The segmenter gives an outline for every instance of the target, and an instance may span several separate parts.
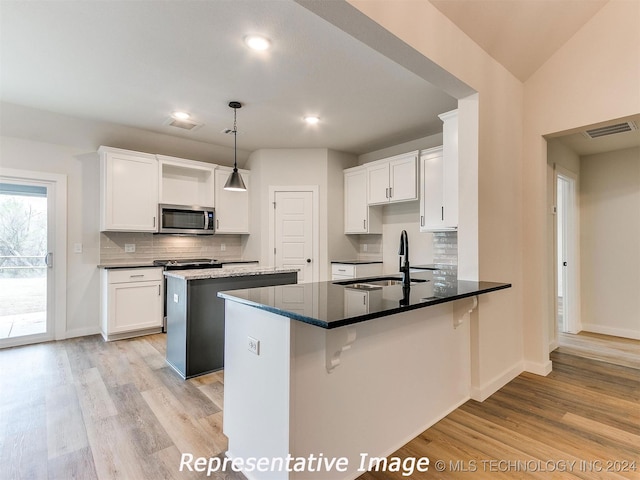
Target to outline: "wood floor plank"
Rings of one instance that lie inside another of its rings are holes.
[[[100,373],[96,367],[92,367],[79,373],[76,383],[76,388],[85,421],[104,418],[117,415],[118,413]]]
[[[184,407],[173,395],[166,387],[156,389],[143,392],[141,394],[152,410],[165,430],[172,439],[177,448],[182,452],[190,453],[197,457],[201,456],[206,457],[216,454],[216,447],[211,440],[203,431],[198,424],[189,414],[184,411]]]
[[[201,391],[191,383],[180,378],[176,372],[168,366],[156,371],[156,375],[165,388],[167,388],[182,405],[182,409],[194,418],[200,418],[209,416],[222,410],[217,406]]]
[[[97,480],[98,478],[90,447],[83,448],[48,460],[47,467],[49,479],[80,480]]]
[[[147,404],[144,400],[139,390],[132,384],[127,384],[113,389],[111,397],[118,412],[118,417],[124,429],[126,429],[133,440],[136,446],[140,448],[144,455],[148,455],[171,446],[173,442]]]
[[[79,402],[75,387],[71,385],[62,385],[48,390],[46,394],[46,423],[48,459],[71,453],[88,447],[88,440]]]
[[[202,392],[221,410],[223,410],[224,400],[224,386],[218,381],[199,386],[198,389]]]

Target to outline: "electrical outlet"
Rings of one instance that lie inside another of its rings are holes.
[[[136,245],[134,244],[125,244],[125,253],[134,253],[136,250]]]
[[[222,243],[220,246],[221,251],[224,251],[222,252],[226,251],[226,244]]]
[[[178,303],[179,302],[179,298],[178,294],[174,293],[173,298],[174,303]]]
[[[248,350],[256,355],[260,355],[260,341],[250,336],[248,336]]]
[[[74,253],[78,253],[78,254],[83,252],[83,247],[82,243],[74,243]]]
[[[368,245],[367,244],[363,244],[363,251],[366,252],[367,252],[368,248]]]

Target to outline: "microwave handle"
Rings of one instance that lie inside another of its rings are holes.
[[[208,213],[206,210],[203,212],[204,216],[204,229],[207,230],[209,229],[209,218]]]

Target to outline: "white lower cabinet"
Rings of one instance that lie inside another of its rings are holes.
[[[344,300],[344,312],[346,317],[353,317],[367,314],[372,310],[376,310],[380,308],[382,297],[381,289],[366,291],[358,289],[354,289],[346,287],[344,290],[345,299]]]
[[[382,263],[367,263],[363,264],[341,263],[332,263],[332,280],[346,280],[363,277],[368,277],[382,274]]]
[[[130,268],[125,269],[103,269],[101,277],[101,323],[102,335],[106,341],[160,332],[162,329],[164,313],[164,282],[162,268]]]

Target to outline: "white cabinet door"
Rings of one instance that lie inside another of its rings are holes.
[[[381,211],[378,209],[370,209],[368,203],[368,171],[366,167],[355,167],[344,171],[344,202],[345,234],[351,234],[382,233]]]
[[[420,195],[421,199],[420,206],[420,231],[430,231],[442,229],[444,225],[443,218],[443,175],[444,169],[443,160],[442,147],[438,147],[422,152],[420,160]]]
[[[154,155],[104,147],[100,147],[101,177],[101,231],[157,232],[158,176],[158,162]]]
[[[239,170],[243,180],[247,188],[247,191],[241,192],[224,190],[224,186],[233,169],[219,168],[215,169],[215,202],[216,234],[249,234],[249,226],[250,222],[249,217],[249,207],[250,175],[248,171],[243,170]]]
[[[390,161],[389,166],[389,185],[390,183],[389,198],[389,202],[396,202],[416,200],[418,198],[417,185],[417,154],[411,153],[404,158],[400,158]]]
[[[352,317],[367,314],[369,310],[368,300],[369,294],[365,291],[354,289],[345,288],[344,291],[344,311],[346,317]]]
[[[417,165],[418,151],[396,156],[383,160],[374,162],[367,167],[368,177],[368,204],[373,205],[416,200],[418,198],[417,191]]]
[[[366,169],[362,169],[355,171],[345,172],[344,177],[345,205],[345,234],[367,233],[368,206],[367,201],[367,173]]]
[[[162,327],[163,317],[162,290],[162,282],[141,282],[110,284],[108,291],[108,316],[108,334],[123,333],[157,327]]]
[[[389,163],[387,162],[377,164],[367,167],[368,185],[368,204],[371,205],[389,203]]]

